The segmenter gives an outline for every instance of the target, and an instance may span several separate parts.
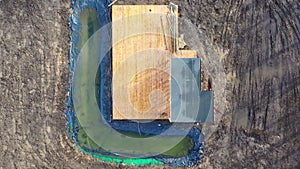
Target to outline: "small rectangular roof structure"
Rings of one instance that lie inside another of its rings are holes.
[[[200,58],[172,58],[171,61],[171,104],[171,111],[170,122],[213,122],[213,92],[209,91],[205,92],[200,92],[201,86],[201,78],[200,80],[201,67]]]

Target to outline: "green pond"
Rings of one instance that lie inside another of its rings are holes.
[[[149,135],[142,135],[132,132],[124,132],[120,133],[109,127],[104,124],[101,117],[97,98],[98,82],[94,80],[99,76],[98,66],[99,54],[101,50],[96,44],[101,44],[100,41],[102,35],[92,36],[100,27],[99,19],[97,11],[92,8],[88,8],[83,10],[80,16],[80,20],[82,25],[82,29],[80,33],[80,40],[77,46],[78,51],[81,51],[81,59],[79,64],[77,64],[73,84],[74,95],[73,99],[74,105],[74,110],[79,122],[80,127],[78,134],[79,146],[97,150],[103,150],[102,147],[105,147],[105,151],[116,152],[130,154],[157,154],[157,153],[172,157],[181,157],[187,155],[194,145],[193,141],[189,136],[182,137],[178,136],[163,136],[149,137]],[[169,149],[165,149],[171,145],[175,145]],[[124,134],[126,138],[124,142]]]

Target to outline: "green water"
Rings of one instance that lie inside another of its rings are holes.
[[[185,137],[182,141],[171,149],[161,154],[172,157],[181,157],[187,155],[189,150],[193,148],[194,144],[193,142],[189,137]],[[102,148],[98,146],[95,142],[88,137],[84,130],[79,130],[78,134],[78,138],[80,145],[80,146],[89,148],[95,150],[103,150]],[[121,133],[131,137],[142,138],[148,137],[151,135],[141,135],[137,133],[133,132],[128,132],[122,131]]]
[[[96,10],[92,8],[88,8],[84,10],[83,10],[80,15],[80,21],[82,25],[82,29],[80,32],[80,40],[77,45],[77,50],[80,51],[83,46],[87,41],[100,27],[99,19],[98,14]]]
[[[87,8],[81,13],[80,18],[82,25],[82,30],[80,33],[80,40],[76,48],[81,51],[82,57],[79,64],[76,67],[74,82],[74,108],[77,117],[80,124],[85,130],[80,129],[78,133],[79,145],[88,148],[102,150],[103,145],[107,151],[132,154],[151,154],[162,153],[169,156],[176,157],[180,157],[188,154],[188,151],[193,148],[193,140],[189,137],[162,136],[152,137],[146,137],[137,133],[128,132],[118,133],[111,128],[103,124],[100,114],[96,95],[97,87],[95,84],[95,80],[98,76],[98,66],[99,54],[102,52],[98,44],[101,44],[101,37],[102,39],[107,35],[98,35],[90,37],[99,29],[99,20],[97,11],[91,8]],[[134,159],[123,159],[98,156],[101,160],[118,162],[120,159],[124,163],[133,163]],[[150,162],[155,163],[155,160],[151,159],[135,159],[138,160],[149,160],[144,163]],[[90,45],[83,46],[86,42]],[[93,156],[97,156],[94,153]],[[170,146],[171,145],[177,145],[175,146]]]

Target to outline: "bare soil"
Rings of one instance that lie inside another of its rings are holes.
[[[300,168],[300,129],[300,34],[300,2],[296,0],[271,0],[267,1],[245,0],[230,0],[226,1],[218,0],[185,0],[172,2],[179,4],[181,16],[189,19],[210,38],[213,43],[226,54],[222,60],[227,77],[226,91],[227,89],[226,109],[217,130],[207,142],[203,162],[196,168]],[[126,166],[100,163],[93,159],[83,155],[73,148],[73,144],[67,133],[65,113],[65,107],[69,77],[68,62],[69,38],[70,33],[68,21],[70,1],[65,0],[60,2],[52,1],[41,2],[36,0],[18,1],[1,0],[0,5],[0,91],[1,95],[0,100],[0,168],[129,168],[136,168]],[[122,1],[118,0],[117,4],[168,4],[168,1],[150,0],[137,1],[131,0]]]

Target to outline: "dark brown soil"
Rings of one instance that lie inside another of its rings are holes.
[[[300,122],[300,2],[296,0],[270,0],[266,1],[252,0],[230,0],[226,1],[218,0],[186,0],[173,2],[179,4],[182,17],[189,19],[210,38],[212,42],[226,54],[222,61],[226,72],[227,78],[226,91],[227,89],[226,110],[217,130],[207,142],[203,163],[198,166],[202,168],[300,168]],[[0,127],[0,168],[117,168],[125,166],[100,163],[79,153],[73,148],[73,144],[67,134],[65,112],[65,107],[69,77],[68,62],[69,37],[70,33],[68,22],[70,1],[54,2],[47,1],[43,2],[35,0],[19,1],[1,0],[0,5],[0,52]],[[118,4],[167,4],[167,1],[149,0],[138,1],[130,0],[123,1],[119,0]]]

